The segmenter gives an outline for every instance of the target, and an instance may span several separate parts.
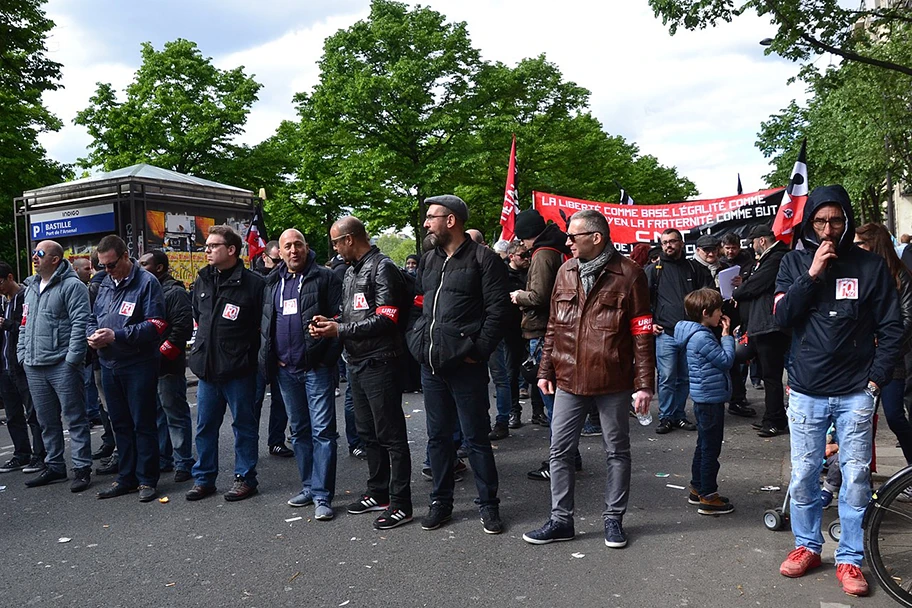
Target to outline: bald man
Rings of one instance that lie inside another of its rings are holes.
[[[199,379],[197,394],[197,428],[196,443],[198,459],[191,472],[195,483],[185,496],[186,500],[197,501],[215,493],[218,470],[218,442],[220,429],[227,406],[231,411],[235,442],[234,483],[224,497],[226,501],[239,501],[257,494],[258,426],[255,410],[257,355],[260,340],[259,331],[263,300],[263,280],[261,276],[245,268],[240,256],[242,241],[240,235],[226,224],[209,227],[205,248],[208,265],[199,271],[192,294],[193,315],[198,325],[197,337],[189,357],[190,368]]]
[[[87,345],[85,332],[89,319],[89,301],[87,289],[64,256],[64,251],[58,243],[49,240],[40,242],[32,253],[32,261],[36,274],[27,281],[17,352],[18,362],[24,367],[47,455],[45,461],[47,468],[38,476],[25,483],[29,487],[36,487],[67,479],[61,414],[67,423],[75,478],[70,489],[74,492],[82,492],[89,487],[92,459],[89,426],[84,399],[82,373]]]
[[[260,370],[268,379],[276,378],[281,390],[291,428],[292,445],[302,484],[300,491],[286,503],[292,507],[314,506],[314,518],[322,522],[333,519],[332,503],[335,491],[337,438],[334,396],[334,376],[337,372],[336,366],[342,347],[338,337],[320,337],[306,331],[314,318],[336,318],[341,312],[342,283],[333,271],[317,263],[302,233],[294,229],[287,229],[279,238],[281,262],[266,278],[261,329]]]

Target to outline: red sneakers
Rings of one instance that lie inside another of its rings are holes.
[[[780,565],[780,574],[787,577],[793,578],[802,577],[810,568],[815,568],[821,565],[821,556],[803,547],[799,547],[789,553],[787,559]]]
[[[843,589],[845,593],[856,596],[864,596],[868,594],[868,585],[860,568],[851,564],[837,564],[836,576],[837,580],[842,583]]]

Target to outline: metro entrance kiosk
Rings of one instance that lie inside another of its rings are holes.
[[[139,164],[98,175],[28,191],[14,200],[15,218],[24,217],[27,235],[20,235],[19,221],[15,222],[16,250],[20,249],[20,242],[27,243],[30,252],[40,240],[51,239],[61,244],[68,259],[88,257],[101,238],[109,234],[116,234],[126,241],[130,256],[138,259],[144,252],[162,248],[168,255],[173,275],[186,284],[192,283],[198,269],[206,264],[204,248],[209,226],[228,223],[244,236],[254,213],[255,197],[251,191],[144,164]],[[17,255],[17,277],[22,275]]]

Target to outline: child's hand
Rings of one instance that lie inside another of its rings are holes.
[[[825,451],[825,457],[828,458],[838,452],[838,445],[834,443],[826,444]]]
[[[731,336],[731,321],[729,317],[724,315],[721,317],[722,335],[725,336]]]

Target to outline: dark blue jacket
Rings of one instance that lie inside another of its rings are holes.
[[[342,283],[338,276],[331,270],[315,263],[315,254],[311,249],[307,266],[303,268],[298,295],[298,313],[302,319],[303,331],[300,337],[305,347],[304,369],[309,370],[319,367],[328,367],[336,364],[343,348],[340,338],[312,338],[308,330],[308,323],[316,315],[332,318],[340,315],[342,304]],[[261,372],[270,378],[275,374],[277,365],[277,355],[275,351],[275,295],[286,267],[284,261],[266,277],[260,326],[260,337],[259,364]]]
[[[114,331],[115,339],[113,343],[98,350],[99,362],[107,368],[115,369],[127,367],[138,362],[158,360],[160,337],[167,327],[163,294],[159,282],[155,276],[143,269],[133,260],[130,273],[116,286],[110,275],[106,276],[101,284],[93,306],[85,334],[90,337],[98,328],[108,328]]]
[[[733,336],[723,336],[720,343],[710,329],[698,323],[688,320],[681,320],[676,323],[674,337],[677,344],[686,350],[691,399],[698,403],[723,403],[730,399],[732,390],[730,370],[734,361],[735,344]]]
[[[855,224],[848,196],[841,185],[815,188],[806,202],[800,234],[804,249],[789,252],[783,257],[776,283],[775,319],[782,328],[794,328],[789,371],[789,386],[802,393],[817,396],[837,396],[864,390],[869,380],[882,387],[890,380],[899,354],[903,333],[896,287],[882,258],[854,245]],[[837,257],[816,281],[808,273],[819,243],[810,221],[824,204],[840,204],[847,219],[846,228],[837,246]]]

